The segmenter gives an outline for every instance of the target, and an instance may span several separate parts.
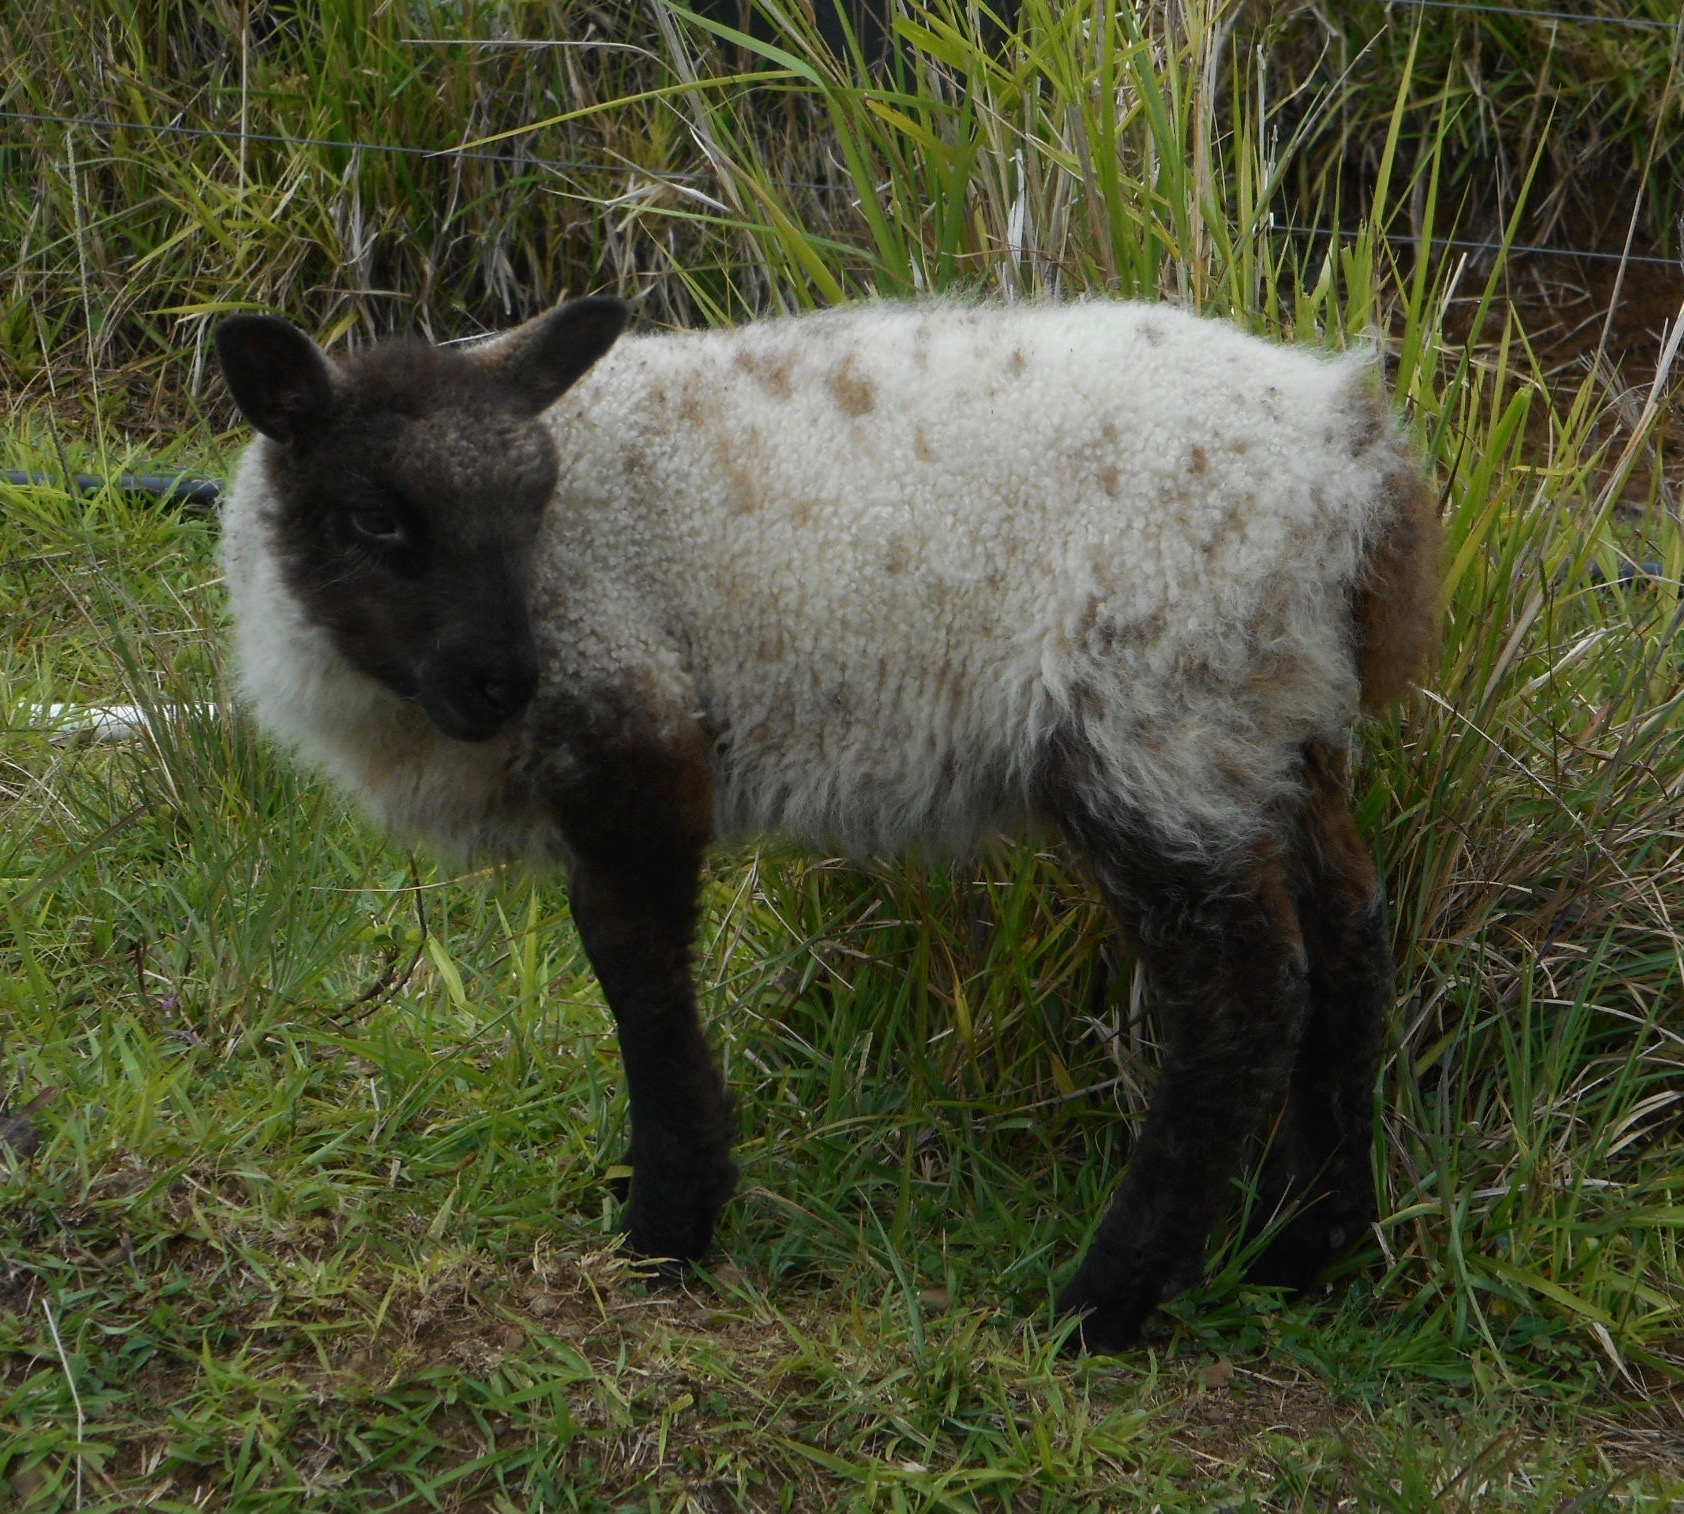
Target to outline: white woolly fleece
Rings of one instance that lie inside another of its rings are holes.
[[[699,721],[709,736],[721,834],[775,832],[857,853],[897,852],[913,839],[957,849],[1026,815],[1056,732],[1076,736],[1101,759],[1091,799],[1153,819],[1162,836],[1205,857],[1231,849],[1267,826],[1270,803],[1294,784],[1303,743],[1342,741],[1359,703],[1350,605],[1368,541],[1389,524],[1397,479],[1414,467],[1383,410],[1368,362],[1281,347],[1168,307],[1100,301],[1061,305],[879,304],[713,332],[625,337],[547,415],[560,459],[560,484],[541,539],[533,602],[543,666],[539,695],[514,730],[480,746],[456,742],[342,660],[281,581],[272,540],[269,472],[281,450],[260,439],[248,453],[225,505],[225,561],[233,599],[239,679],[263,723],[349,783],[387,824],[457,853],[556,856],[561,844],[534,797],[533,774],[568,757],[534,744],[557,693],[634,688],[660,723]]]

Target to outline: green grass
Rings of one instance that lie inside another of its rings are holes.
[[[7,467],[111,474],[145,463],[223,475],[238,443],[201,342],[216,310],[275,305],[333,338],[413,318],[451,336],[587,286],[644,291],[644,320],[731,318],[879,292],[1165,293],[1297,340],[1338,345],[1384,330],[1396,389],[1445,485],[1450,530],[1445,651],[1430,695],[1366,735],[1358,801],[1392,888],[1400,990],[1376,1139],[1383,1223],[1320,1293],[1290,1302],[1246,1288],[1231,1240],[1137,1354],[1065,1362],[1049,1300],[1116,1176],[1151,1084],[1150,1019],[1105,919],[1059,857],[1010,848],[960,869],[853,867],[771,851],[716,859],[697,954],[705,1006],[741,1109],[743,1183],[709,1269],[679,1296],[649,1290],[616,1259],[611,1177],[626,1134],[612,1030],[554,882],[449,875],[391,849],[217,702],[221,616],[213,520],[114,495],[0,487],[0,1090],[13,1108],[49,1089],[32,1155],[0,1154],[0,1498],[21,1509],[719,1508],[1662,1509],[1682,1495],[1675,1393],[1684,1365],[1680,814],[1679,536],[1666,413],[1677,384],[1658,350],[1566,380],[1528,326],[1506,264],[1411,256],[1399,242],[1455,227],[1467,152],[1500,147],[1516,164],[1500,227],[1519,236],[1576,119],[1624,122],[1634,160],[1669,161],[1668,120],[1619,114],[1603,73],[1567,49],[1520,60],[1563,104],[1528,137],[1436,30],[1391,32],[1310,125],[1283,61],[1258,90],[1257,52],[1197,5],[1186,25],[1028,0],[1021,35],[990,51],[943,5],[907,15],[900,74],[872,80],[823,56],[794,17],[760,41],[714,37],[678,12],[648,37],[565,7],[316,5],[241,51],[238,10],[102,4],[14,6],[0,22],[4,108],[323,137],[445,146],[572,114],[533,133],[534,152],[601,165],[557,174],[487,164],[10,122],[0,153]],[[180,707],[150,738],[114,747],[57,742],[26,726],[27,706],[66,699]],[[521,31],[589,43],[535,54],[466,43]],[[1275,220],[1352,227],[1336,248],[1271,230]],[[1668,71],[1671,39],[1642,36],[1631,66]],[[1661,578],[1619,581],[1627,559],[1661,563]],[[1361,169],[1337,172],[1330,121]]]

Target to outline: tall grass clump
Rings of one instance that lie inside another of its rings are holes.
[[[1683,770],[1671,727],[1680,689],[1676,652],[1680,539],[1659,449],[1678,347],[1656,348],[1647,393],[1633,401],[1595,374],[1564,392],[1494,299],[1504,265],[1464,292],[1457,261],[1398,252],[1411,220],[1431,234],[1466,102],[1441,95],[1428,151],[1405,163],[1400,147],[1428,61],[1421,32],[1411,36],[1358,229],[1332,245],[1279,235],[1270,224],[1298,143],[1269,111],[1256,58],[1230,46],[1233,15],[1220,5],[1186,7],[1179,26],[1146,9],[1023,5],[1018,29],[997,48],[977,43],[976,13],[940,4],[908,10],[890,78],[872,79],[826,55],[794,15],[766,0],[776,44],[697,16],[668,32],[681,76],[702,79],[701,33],[761,59],[779,85],[822,100],[864,235],[840,251],[754,153],[752,116],[732,92],[697,90],[683,101],[743,216],[725,218],[796,306],[854,296],[981,288],[1007,297],[1099,291],[1166,295],[1289,337],[1338,345],[1378,337],[1444,486],[1449,527],[1446,662],[1420,708],[1371,741],[1366,814],[1381,829],[1396,892],[1402,1014],[1387,1096],[1392,1214],[1380,1237],[1390,1289],[1472,1351],[1593,1351],[1607,1364],[1672,1360],[1681,1321],[1674,1131],[1679,1112],[1678,924],[1670,886]],[[953,1002],[1015,996],[988,931],[980,951],[948,957]],[[1448,343],[1443,315],[1458,296],[1472,303],[1473,343]],[[1523,176],[1501,234],[1512,240],[1527,208]],[[697,297],[729,316],[744,313],[710,288]],[[1039,931],[1012,932],[1014,954]],[[1313,223],[1330,206],[1296,206]]]
[[[697,973],[741,1112],[743,1191],[720,1230],[720,1265],[679,1296],[646,1291],[612,1255],[623,1110],[612,1030],[557,889],[527,878],[455,877],[391,852],[221,701],[215,522],[108,492],[0,485],[0,760],[0,1226],[0,1475],[20,1508],[411,1508],[1156,1506],[1171,1509],[1669,1507],[1665,1406],[1684,1364],[1680,818],[1680,529],[1666,421],[1678,391],[1676,322],[1633,367],[1563,370],[1505,298],[1508,264],[1435,249],[1460,216],[1467,154],[1486,138],[1465,52],[1403,12],[1351,68],[1311,80],[1249,6],[1026,3],[1010,25],[958,0],[907,0],[883,65],[831,54],[801,7],[760,0],[741,26],[692,4],[629,14],[543,5],[130,6],[14,5],[0,20],[4,109],[129,124],[9,123],[1,150],[7,467],[111,475],[153,463],[222,475],[234,441],[209,425],[198,338],[217,311],[265,305],[345,340],[400,324],[461,336],[586,286],[644,293],[644,320],[726,320],[862,297],[1162,296],[1306,344],[1373,347],[1443,488],[1448,532],[1444,656],[1415,707],[1363,734],[1358,803],[1390,883],[1399,995],[1374,1142],[1383,1218],[1322,1294],[1291,1302],[1248,1291],[1235,1242],[1219,1245],[1209,1282],[1120,1364],[1059,1361],[1051,1282],[1104,1202],[1152,1086],[1152,995],[1087,888],[1054,851],[1004,847],[980,866],[882,866],[763,853],[719,859],[707,885]],[[54,738],[35,708],[56,701],[140,703],[156,715],[149,736],[116,747]],[[1514,242],[1549,189],[1554,137],[1519,134],[1495,238]],[[439,158],[324,145],[359,140],[464,151]],[[1563,49],[1537,77],[1590,90]]]
[[[682,222],[672,221],[663,241],[629,243],[616,231],[616,201],[679,200],[691,193],[693,155],[658,90],[663,78],[638,6],[546,0],[540,6],[335,0],[317,6],[247,3],[22,0],[0,15],[0,169],[10,190],[0,207],[0,244],[8,248],[0,300],[0,358],[11,398],[56,394],[65,364],[92,371],[124,392],[120,419],[160,426],[179,418],[157,400],[178,401],[203,382],[208,321],[231,308],[284,309],[330,339],[415,327],[441,336],[494,328],[603,281],[645,290],[652,312],[668,309],[662,283],[642,276],[684,247]]]

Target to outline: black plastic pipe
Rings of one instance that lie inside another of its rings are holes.
[[[160,503],[209,508],[219,498],[223,487],[220,481],[186,475],[146,474],[123,474],[111,480],[92,475],[75,474],[71,480],[78,491],[88,495],[110,486],[122,493],[155,497]],[[55,487],[63,484],[63,475],[10,470],[2,470],[0,478],[12,485]]]

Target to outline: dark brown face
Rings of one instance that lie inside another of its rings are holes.
[[[548,435],[535,420],[515,417],[475,393],[486,381],[472,364],[425,346],[384,346],[351,368],[346,400],[323,431],[272,473],[282,508],[277,526],[286,577],[315,622],[326,628],[347,660],[406,699],[416,699],[441,733],[467,742],[488,739],[527,707],[539,674],[528,605],[531,558],[542,514],[555,486],[556,465]]]
[[[523,328],[502,347],[467,354],[399,340],[335,365],[285,322],[266,317],[233,317],[217,329],[218,352],[240,409],[273,442],[265,459],[276,502],[275,527],[283,574],[315,623],[323,627],[349,662],[405,699],[417,701],[442,734],[463,741],[488,740],[525,709],[537,688],[538,664],[529,608],[530,573],[539,527],[555,488],[557,469],[553,446],[537,415],[611,345],[625,319],[624,307],[613,301],[577,301]]]

